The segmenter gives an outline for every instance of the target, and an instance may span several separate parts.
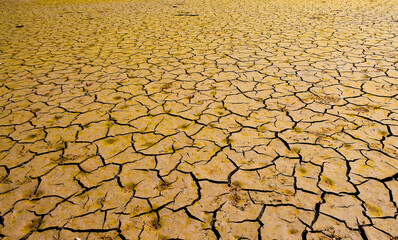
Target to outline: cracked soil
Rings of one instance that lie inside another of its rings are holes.
[[[23,239],[185,239],[189,240],[226,239],[365,239],[390,240],[398,238],[398,0],[82,0],[0,0],[0,240]]]

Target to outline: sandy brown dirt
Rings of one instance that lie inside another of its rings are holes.
[[[132,1],[68,0],[0,0],[0,239],[149,239],[226,239],[366,239],[389,240],[398,238],[398,0],[148,0]]]

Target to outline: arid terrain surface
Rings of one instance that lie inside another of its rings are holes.
[[[176,239],[197,240],[220,239],[349,239],[392,240],[398,237],[398,0],[107,0],[0,0],[0,239],[56,240],[93,239]]]

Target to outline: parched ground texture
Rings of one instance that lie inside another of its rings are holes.
[[[398,0],[153,0],[84,0],[0,0],[0,239],[230,239],[366,239],[389,240],[398,238]]]

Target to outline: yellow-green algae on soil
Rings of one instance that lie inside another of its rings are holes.
[[[304,0],[136,0],[0,0],[0,239],[312,239],[372,239],[389,240],[398,238],[397,202],[398,198],[398,45],[398,0]]]

